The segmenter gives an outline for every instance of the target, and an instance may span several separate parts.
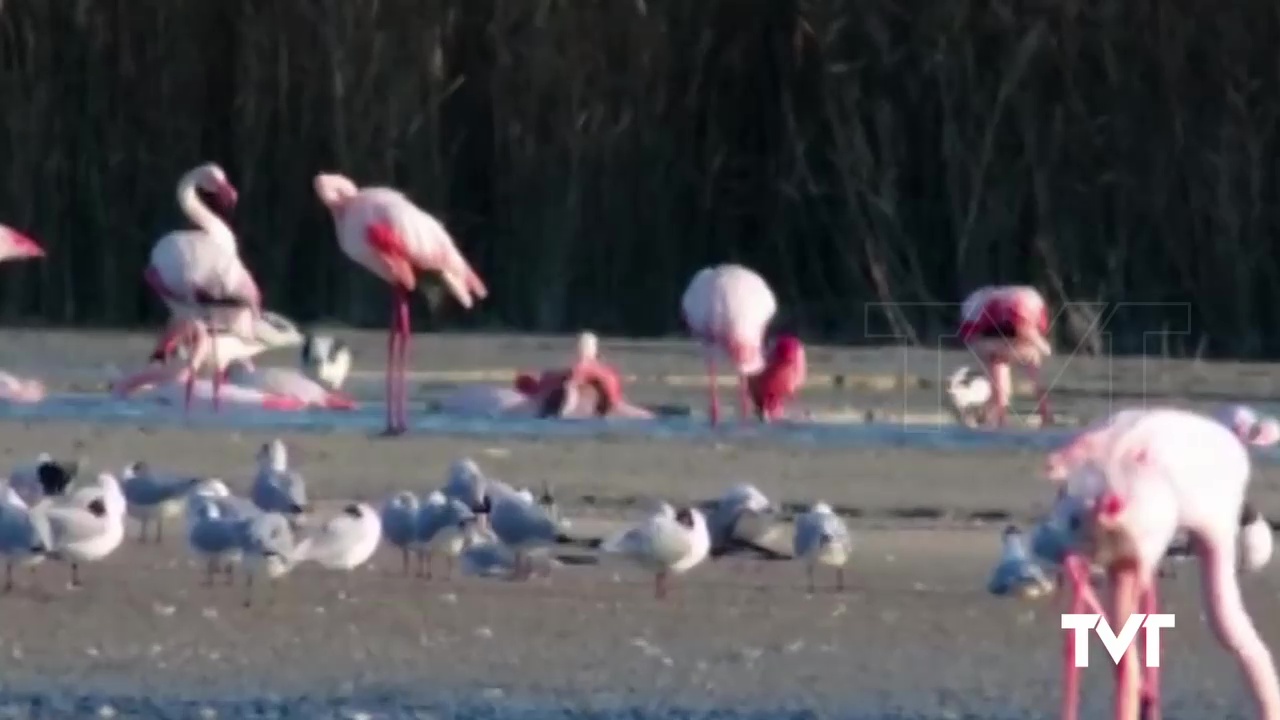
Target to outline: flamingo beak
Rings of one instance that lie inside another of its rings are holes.
[[[224,209],[229,210],[234,208],[238,201],[238,191],[228,182],[220,185],[215,193],[218,201],[222,205]]]
[[[37,243],[29,237],[10,228],[0,227],[0,235],[6,242],[0,254],[0,259],[13,259],[42,258],[46,256],[44,249]]]

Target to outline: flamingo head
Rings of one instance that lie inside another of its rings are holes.
[[[522,372],[516,375],[514,382],[514,388],[523,395],[530,396],[536,395],[539,391],[539,381],[532,373]]]
[[[578,339],[577,351],[579,360],[595,360],[598,356],[598,338],[593,332],[585,331],[579,334]]]
[[[313,183],[316,194],[322,203],[332,211],[338,211],[353,197],[358,193],[358,186],[349,178],[340,174],[322,173],[315,176]]]
[[[806,355],[803,343],[794,335],[780,335],[774,342],[765,368],[749,380],[749,388],[758,415],[768,420],[780,415],[786,403],[790,401],[804,384],[807,371]]]
[[[196,167],[189,173],[189,177],[199,191],[206,193],[212,197],[220,208],[228,211],[234,208],[238,200],[238,193],[235,187],[230,183],[224,170],[217,163],[208,162]]]
[[[39,258],[45,257],[45,252],[35,241],[21,233],[6,226],[0,225],[0,262],[8,260]]]

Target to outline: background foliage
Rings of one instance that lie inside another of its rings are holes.
[[[309,179],[319,170],[342,170],[361,182],[395,184],[445,220],[495,292],[480,311],[435,318],[443,326],[562,330],[588,325],[606,333],[651,334],[677,331],[679,293],[697,267],[724,259],[749,263],[769,277],[785,309],[782,322],[814,337],[856,342],[889,332],[928,340],[949,329],[964,291],[991,281],[1028,281],[1044,288],[1052,302],[1149,303],[1105,312],[1072,311],[1067,340],[1098,319],[1131,351],[1146,331],[1190,329],[1171,350],[1274,356],[1280,277],[1274,252],[1277,227],[1280,7],[1269,0],[1209,4],[1180,0],[807,0],[0,0],[0,218],[45,242],[52,256],[39,267],[3,269],[0,318],[121,326],[154,320],[163,312],[139,280],[151,243],[181,222],[172,188],[180,173],[206,158],[221,162],[243,194],[233,224],[272,307],[304,320],[327,318],[362,324],[385,323],[386,292],[341,257]]]

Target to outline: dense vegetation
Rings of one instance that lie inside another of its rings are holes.
[[[395,184],[445,220],[495,292],[480,312],[439,318],[447,326],[562,330],[588,325],[607,333],[649,334],[676,331],[678,295],[695,268],[733,258],[763,270],[780,295],[787,323],[811,335],[854,342],[898,332],[930,341],[950,326],[963,291],[989,281],[1028,281],[1045,288],[1053,304],[1143,302],[1117,313],[1071,313],[1078,325],[1099,317],[1130,349],[1144,331],[1191,329],[1174,350],[1280,356],[1270,332],[1280,300],[1277,259],[1280,11],[1268,0],[1210,4],[1176,0],[1069,0],[1039,3],[975,0],[0,0],[0,220],[27,230],[52,250],[42,267],[3,270],[0,317],[113,326],[151,320],[162,312],[139,281],[153,239],[180,222],[171,190],[180,172],[205,159],[222,162],[243,194],[233,222],[272,307],[302,318],[385,323],[386,292],[341,257],[309,179],[318,170],[343,170],[361,182]]]

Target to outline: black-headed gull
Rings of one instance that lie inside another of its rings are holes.
[[[245,524],[242,538],[243,564],[246,578],[244,607],[251,607],[253,599],[255,578],[261,571],[269,581],[274,581],[288,573],[296,564],[297,547],[289,518],[280,513],[268,512],[249,518]],[[270,599],[274,599],[273,591]]]
[[[13,488],[5,484],[0,484],[0,553],[5,559],[5,579],[3,592],[10,592],[13,588],[13,568],[18,565],[33,566],[42,561],[52,541],[46,536],[47,525],[35,522],[32,517],[30,509]]]
[[[299,562],[312,562],[326,569],[349,571],[361,566],[371,558],[382,539],[382,525],[379,513],[366,503],[351,503],[307,533],[298,541],[294,557]]]
[[[381,517],[383,538],[402,553],[402,574],[407,576],[409,572],[411,552],[417,539],[420,503],[418,496],[411,492],[398,492],[386,500],[381,509]]]
[[[116,550],[123,540],[126,509],[126,502],[118,481],[114,475],[103,473],[98,476],[96,488],[81,488],[86,491],[97,490],[96,497],[89,492],[62,499],[46,500],[32,509],[32,515],[37,523],[45,523],[51,556],[71,562],[71,586],[80,586],[79,567],[80,563],[101,561]]]
[[[308,503],[305,480],[300,474],[289,469],[288,452],[284,442],[277,438],[261,446],[257,456],[258,469],[250,492],[250,498],[263,512],[273,512],[295,517],[307,512]]]
[[[437,553],[445,555],[449,577],[451,577],[454,559],[460,555],[468,542],[468,535],[477,519],[476,514],[457,498],[447,498],[442,492],[436,491],[429,495],[419,509],[417,519],[415,545],[420,553],[419,557],[425,561],[425,577],[431,578],[431,560]]]
[[[655,597],[660,599],[667,596],[666,582],[669,575],[685,573],[706,559],[710,551],[711,541],[704,515],[695,508],[676,509],[662,502],[655,512],[636,526],[604,540],[599,547],[602,552],[622,557],[653,573]]]

